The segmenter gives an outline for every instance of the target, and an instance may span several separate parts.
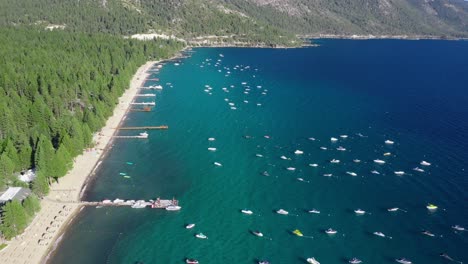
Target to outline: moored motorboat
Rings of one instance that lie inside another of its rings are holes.
[[[309,164],[310,167],[318,167],[318,164],[312,163],[314,164]]]
[[[400,209],[397,207],[393,207],[395,208],[388,208],[387,211],[392,212],[398,211]]]
[[[392,154],[389,152],[387,152],[382,155],[386,156],[390,156]]]
[[[353,259],[349,260],[349,263],[354,264],[358,264],[363,262],[361,260],[356,258],[351,258]]]
[[[336,234],[337,232],[337,231],[331,228],[330,228],[326,230],[325,229],[325,233],[330,234]]]
[[[289,212],[283,209],[280,209],[276,211],[277,214],[286,215],[290,214],[289,213]]]
[[[216,151],[217,149],[213,147],[209,147],[208,150],[211,151]]]
[[[242,209],[241,212],[245,214],[250,215],[254,213],[250,210],[246,209]]]
[[[362,215],[366,213],[367,212],[361,209],[357,209],[353,211],[355,212],[355,213],[359,215]]]
[[[392,145],[394,144],[394,141],[388,140],[387,141],[386,139],[385,144]]]
[[[294,235],[302,237],[303,235],[301,231],[297,229],[291,232],[294,234]]]
[[[308,211],[309,213],[320,214],[320,211],[316,209],[312,209]]]
[[[353,159],[353,162],[355,163],[359,163],[362,161],[358,159]]]
[[[191,259],[187,258],[186,261],[187,264],[199,264],[198,260],[195,259]]]
[[[334,163],[335,164],[340,163],[340,160],[334,159],[333,158],[330,162],[330,163]]]
[[[336,149],[339,151],[346,151],[346,148],[345,148],[341,146],[340,146]]]
[[[429,210],[435,210],[439,208],[435,205],[433,204],[429,204],[425,207]]]
[[[305,260],[309,263],[314,264],[320,264],[320,262],[319,262],[313,257],[312,258],[308,258]]]
[[[293,153],[297,155],[302,155],[304,152],[300,150],[297,150]]]
[[[378,175],[381,173],[375,170],[372,170],[371,173],[374,174]]]
[[[348,172],[350,171],[346,172],[346,174],[350,175],[355,177],[356,176],[358,175],[354,172]]]
[[[207,239],[207,236],[202,233],[199,233],[194,236],[201,239]]]
[[[259,237],[263,237],[263,233],[262,233],[259,231],[252,231],[252,235],[253,233],[254,235]]]
[[[170,211],[178,211],[182,208],[180,206],[174,205],[170,205],[166,207],[165,210]]]
[[[423,161],[420,162],[420,165],[425,166],[429,166],[432,164],[428,162],[423,160]]]
[[[423,230],[421,233],[421,234],[432,237],[436,237],[434,236],[436,235],[427,230]]]
[[[322,147],[319,148],[322,150],[327,150],[327,148],[322,146]]]
[[[413,263],[409,260],[405,258],[399,258],[394,260],[396,261],[396,262],[404,264],[411,264]]]
[[[283,155],[284,156],[279,157],[284,160],[285,160],[289,159],[287,157]]]
[[[214,165],[217,166],[222,166],[222,164],[218,162],[214,162]]]
[[[340,135],[340,139],[341,138],[345,139],[348,138],[348,135]]]
[[[381,237],[386,237],[384,233],[380,232],[376,231],[378,232],[373,232],[374,235]]]
[[[131,208],[138,209],[145,208],[147,206],[146,202],[142,200],[139,200],[135,202],[131,207]]]
[[[375,159],[374,162],[374,163],[381,164],[385,164],[385,161],[379,159]]]
[[[405,174],[405,172],[403,171],[395,171],[394,174],[400,176]]]
[[[196,226],[194,225],[196,224],[192,223],[185,226],[186,229],[190,229]]]
[[[333,137],[332,137],[329,139],[333,142],[339,141],[338,140],[338,139]]]
[[[258,264],[270,264],[270,262],[266,260],[262,260],[258,261]]]
[[[413,168],[414,171],[420,172],[424,172],[424,170],[418,167]]]
[[[293,167],[287,167],[289,168],[285,168],[290,171],[294,171],[297,169]]]
[[[463,227],[459,225],[456,225],[452,226],[453,229],[457,231],[463,231],[467,230]]]
[[[330,174],[323,174],[324,177],[332,177],[333,175],[329,173]]]

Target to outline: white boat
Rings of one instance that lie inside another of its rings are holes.
[[[435,237],[435,234],[434,234],[427,230],[423,230],[421,233],[421,234],[426,235],[431,237]]]
[[[217,149],[213,147],[209,147],[208,150],[211,151],[216,151]]]
[[[454,225],[456,226],[452,226],[453,229],[457,231],[463,231],[467,230],[463,227],[459,225]]]
[[[386,237],[384,233],[380,232],[373,232],[374,235],[382,237]]]
[[[353,162],[358,163],[360,163],[362,161],[358,159],[354,159]]]
[[[287,157],[283,155],[284,156],[279,157],[284,160],[285,160],[289,159]]]
[[[330,174],[323,174],[324,177],[332,177],[334,175]]]
[[[287,170],[291,171],[295,171],[297,169],[293,167],[288,167]]]
[[[414,171],[420,172],[424,172],[424,170],[418,167],[413,168]]]
[[[348,138],[348,135],[340,135],[340,139],[341,138],[345,139]]]
[[[333,137],[332,137],[329,139],[333,142],[339,141],[338,140],[338,139]]]
[[[181,209],[181,207],[179,206],[174,205],[170,205],[169,207],[168,205],[165,209],[168,211],[177,211]]]
[[[186,229],[192,229],[192,228],[196,226],[194,225],[196,224],[192,223],[185,226]]]
[[[320,214],[320,211],[316,209],[313,209],[308,211],[309,213]]]
[[[312,137],[307,138],[312,141],[315,141],[316,139]]]
[[[222,164],[218,162],[214,162],[214,165],[217,166],[222,166]]]
[[[290,214],[289,213],[289,212],[283,209],[280,209],[276,211],[277,214],[286,215]]]
[[[300,150],[297,150],[293,153],[297,155],[302,155],[304,152]]]
[[[386,156],[390,156],[392,154],[389,152],[387,152],[382,155]]]
[[[396,262],[404,264],[412,264],[412,263],[411,261],[404,258],[399,258],[394,260],[396,261]]]
[[[259,263],[257,264],[270,264],[270,262],[266,260],[262,260],[257,262]]]
[[[395,171],[394,173],[395,175],[399,175],[400,176],[405,174],[405,172],[403,171]]]
[[[438,206],[437,206],[433,204],[429,204],[425,207],[429,210],[432,211],[438,209]]]
[[[207,236],[202,233],[199,233],[194,236],[201,239],[207,239]]]
[[[235,106],[235,104],[231,102],[228,104],[231,106]]]
[[[340,160],[334,159],[333,158],[330,162],[330,163],[334,163],[335,164],[340,163]]]
[[[243,213],[249,215],[253,214],[254,213],[250,210],[244,209],[240,211]]]
[[[350,260],[349,259],[349,263],[354,264],[358,264],[362,263],[362,261],[356,258],[354,258]]]
[[[132,208],[138,209],[143,208],[145,208],[147,206],[146,202],[142,200],[139,200],[135,202],[131,207]]]
[[[420,162],[420,165],[425,166],[429,166],[432,164],[428,162],[423,160],[423,161]]]
[[[104,204],[112,204],[112,201],[108,199],[104,200],[101,202]]]
[[[120,204],[126,202],[124,200],[120,199],[118,199],[118,198],[114,200],[113,203],[116,204]]]
[[[390,140],[386,140],[385,143],[385,144],[392,145],[394,144],[394,142]]]
[[[315,264],[320,264],[320,262],[318,262],[315,258],[311,257],[313,258],[308,258],[306,259],[308,263]]]
[[[262,157],[264,156],[260,154],[256,154],[256,157]]]
[[[319,148],[322,150],[327,150],[327,148],[322,146],[322,147]]]
[[[345,148],[341,146],[340,146],[336,149],[339,151],[346,151],[346,148]]]
[[[367,212],[361,209],[357,209],[353,211],[355,212],[355,213],[359,215],[363,215]]]
[[[375,159],[374,162],[374,163],[381,164],[385,164],[385,161],[379,159]]]
[[[149,134],[146,132],[141,132],[143,133],[139,133],[139,137],[142,138],[148,138]]]
[[[252,235],[253,233],[254,235],[259,237],[263,237],[263,233],[262,233],[259,231],[252,231]]]
[[[375,174],[379,175],[381,173],[375,170],[374,170],[370,172],[373,174]]]
[[[350,171],[346,172],[347,174],[355,177],[356,175],[357,177],[357,174],[353,172],[348,172]]]
[[[207,139],[210,141],[215,141],[215,138],[211,137]]]
[[[198,260],[194,259],[186,259],[186,263],[189,264],[199,264]]]
[[[330,228],[326,230],[325,229],[325,233],[330,234],[336,234],[337,232],[337,231],[331,228]]]
[[[231,110],[237,110],[237,108],[235,107],[230,107]]]
[[[312,164],[309,164],[310,167],[318,167],[318,164],[314,164],[316,163]]]
[[[399,210],[399,208],[395,207],[396,208],[390,208],[386,210],[390,212],[395,212]]]

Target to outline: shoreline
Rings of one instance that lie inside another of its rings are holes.
[[[155,63],[160,63],[165,60],[159,61],[149,61],[140,66],[130,81],[129,86],[119,98],[118,103],[114,109],[112,116],[108,118],[104,127],[94,135],[93,140],[95,146],[91,149],[85,149],[83,153],[76,157],[74,160],[72,169],[68,171],[66,175],[56,182],[51,185],[49,194],[40,200],[41,209],[37,214],[23,233],[9,241],[6,241],[7,247],[0,251],[0,258],[3,262],[13,264],[46,263],[60,242],[56,239],[63,235],[81,210],[82,206],[80,204],[82,192],[86,189],[90,179],[94,175],[102,160],[106,155],[107,151],[111,145],[113,136],[125,118],[137,93],[146,80],[152,74],[147,72]]]
[[[422,35],[374,35],[370,34],[366,35],[351,34],[353,35],[337,34],[309,34],[305,35],[298,35],[299,38],[304,39],[310,39],[314,40],[319,39],[337,39],[360,40],[370,40],[374,39],[379,40],[379,39],[383,40],[387,39],[402,40],[438,40],[459,41],[468,40],[468,37],[463,38],[463,37],[438,36]]]

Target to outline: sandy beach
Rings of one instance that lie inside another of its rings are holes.
[[[54,246],[59,235],[62,234],[72,219],[79,211],[82,206],[80,204],[80,197],[83,185],[87,182],[88,176],[92,175],[97,168],[100,160],[113,136],[116,129],[124,118],[129,108],[131,103],[146,79],[150,74],[146,72],[158,61],[148,61],[137,70],[130,83],[129,87],[119,99],[119,103],[114,110],[113,114],[107,121],[106,125],[94,136],[95,148],[84,150],[83,154],[75,158],[73,168],[62,178],[51,186],[49,194],[41,200],[41,209],[23,234],[7,242],[8,246],[0,252],[0,259],[2,263],[17,264],[46,263],[47,259],[47,255]]]

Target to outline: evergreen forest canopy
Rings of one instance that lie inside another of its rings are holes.
[[[50,182],[65,175],[71,167],[72,158],[82,153],[83,149],[91,144],[93,132],[98,131],[112,114],[118,98],[128,86],[132,76],[140,65],[149,60],[159,58],[167,58],[182,48],[183,44],[167,40],[140,41],[120,38],[116,36],[96,34],[91,35],[61,31],[50,32],[24,28],[5,28],[0,30],[0,115],[0,190],[7,186],[27,186],[18,180],[15,174],[24,169],[36,168],[37,177],[32,184],[33,192],[40,196],[47,194]]]
[[[351,1],[339,0],[79,0],[0,0],[0,25],[36,25],[43,28],[49,24],[64,25],[66,30],[78,32],[104,33],[127,35],[152,31],[169,34],[188,40],[210,35],[227,37],[226,41],[252,43],[259,42],[269,45],[279,44],[291,46],[298,45],[295,34],[304,35],[332,34],[349,36],[355,34],[426,36],[441,37],[468,37],[468,2],[461,0],[440,0],[436,1],[418,0],[355,0]]]

